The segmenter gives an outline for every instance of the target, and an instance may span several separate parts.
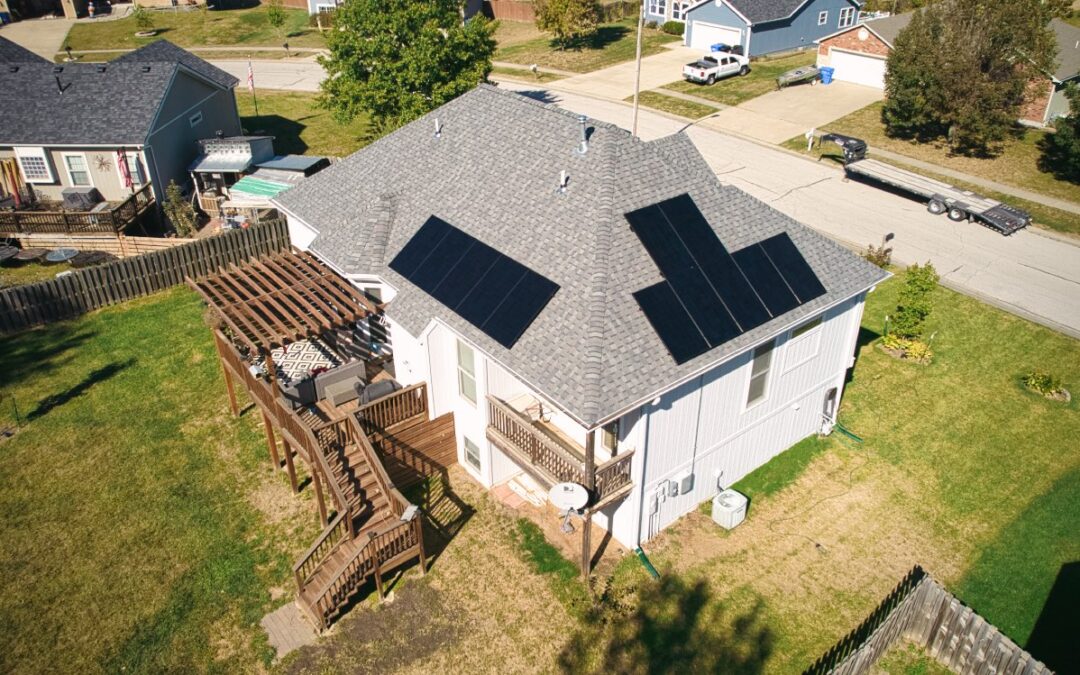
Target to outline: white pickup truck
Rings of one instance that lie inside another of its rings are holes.
[[[713,84],[716,80],[733,75],[744,75],[750,72],[749,58],[738,54],[717,52],[718,53],[709,54],[692,63],[685,65],[683,69],[683,77],[687,80],[698,83]]]

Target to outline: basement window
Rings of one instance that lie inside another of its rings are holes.
[[[481,470],[480,454],[479,447],[467,437],[463,436],[464,456],[467,464],[477,471]]]

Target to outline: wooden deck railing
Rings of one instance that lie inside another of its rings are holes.
[[[307,584],[321,562],[332,554],[341,544],[349,539],[348,527],[346,522],[349,518],[346,512],[338,513],[313,544],[300,558],[293,566],[293,570],[298,589],[303,589]]]
[[[402,389],[394,393],[361,406],[355,411],[355,415],[360,422],[363,429],[369,433],[374,430],[384,431],[394,425],[422,416],[426,418],[428,414],[427,391],[427,384],[423,382]]]
[[[495,397],[488,396],[489,412],[489,423],[487,434],[490,440],[527,461],[534,467],[542,469],[552,482],[571,482],[587,484],[584,461],[550,437],[535,427],[527,417]],[[632,484],[631,473],[633,450],[619,455],[596,467],[593,495],[595,504],[599,504]]]
[[[533,466],[541,469],[557,482],[586,483],[583,459],[574,456],[553,439],[534,427],[529,419],[500,400],[490,395],[487,398],[489,410],[489,420],[488,435],[497,434],[492,440],[500,445],[511,444],[511,449],[524,456]]]
[[[28,210],[0,211],[0,233],[70,233],[101,232],[118,233],[123,231],[137,219],[154,201],[151,187],[148,183],[115,207],[96,212],[78,211],[46,211]]]
[[[408,501],[395,487],[389,477],[382,462],[378,457],[371,443],[356,417],[351,415],[348,418],[348,425],[353,442],[359,447],[372,470],[379,487],[387,497],[391,510],[395,516],[400,517],[409,505]]]

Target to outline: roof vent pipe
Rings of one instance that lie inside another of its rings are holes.
[[[569,176],[565,169],[560,172],[558,193],[566,193],[568,188],[569,180]]]
[[[434,121],[435,132],[434,133],[435,138],[441,138],[442,124],[437,116]]]
[[[587,117],[584,115],[579,115],[578,120],[580,124],[581,132],[581,138],[578,153],[583,155],[587,153],[588,149]]]

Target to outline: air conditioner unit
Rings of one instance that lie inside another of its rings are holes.
[[[712,518],[718,525],[730,531],[745,519],[748,502],[747,497],[736,491],[728,489],[717,494],[712,503]]]

